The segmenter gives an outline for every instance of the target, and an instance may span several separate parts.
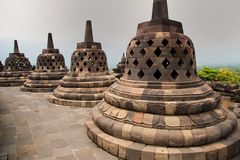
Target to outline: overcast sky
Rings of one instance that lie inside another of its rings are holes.
[[[113,66],[119,61],[122,54],[127,49],[127,45],[132,37],[135,36],[138,23],[150,20],[153,0],[0,0],[0,60],[5,61],[5,59],[13,49],[13,40],[17,39],[19,42],[20,51],[24,52],[34,65],[37,57],[46,46],[47,33],[52,31],[55,44],[55,48],[59,48],[62,54],[65,56],[66,64],[70,65],[70,58],[72,53],[76,47],[76,42],[83,42],[84,34],[85,21],[89,19],[92,20],[94,40],[102,43],[103,48],[107,55],[109,66]],[[198,65],[221,64],[240,64],[240,0],[168,0],[169,14],[171,19],[179,21],[183,23],[185,33],[193,40],[196,50]]]

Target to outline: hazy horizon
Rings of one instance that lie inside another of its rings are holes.
[[[13,51],[13,40],[17,39],[19,43],[19,47],[21,52],[25,53],[25,56],[29,58],[32,64],[35,65],[37,57],[46,46],[47,34],[49,32],[53,33],[53,37],[55,46],[64,55],[67,66],[69,66],[72,53],[76,47],[77,43],[83,41],[85,25],[85,21],[89,19],[92,20],[94,40],[102,43],[103,49],[107,53],[109,68],[113,68],[121,59],[122,53],[126,51],[128,42],[135,36],[138,23],[150,20],[152,7],[152,0],[133,0],[129,1],[123,0],[100,0],[102,1],[94,0],[37,0],[0,0],[0,17],[1,21],[0,30],[0,61],[4,62],[9,53]],[[239,64],[240,58],[239,54],[240,46],[240,18],[237,17],[240,13],[239,7],[240,1],[236,0],[227,1],[225,0],[214,0],[210,1],[204,0],[199,1],[185,0],[168,0],[169,15],[171,19],[179,21],[183,23],[185,34],[191,38],[194,43],[196,51],[198,65],[218,65]]]

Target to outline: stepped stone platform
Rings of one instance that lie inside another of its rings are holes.
[[[31,72],[32,70],[32,66],[28,59],[26,58],[24,54],[19,52],[18,43],[16,39],[14,42],[14,53],[10,53],[8,58],[6,58],[5,65],[5,66],[2,72],[0,72],[0,86],[21,86],[26,81],[27,77]]]
[[[85,107],[92,107],[99,103],[103,99],[104,95],[104,91],[108,89],[110,85],[111,85],[116,81],[114,76],[109,73],[107,62],[107,58],[104,51],[102,50],[101,43],[95,42],[93,41],[93,37],[91,21],[87,21],[86,24],[85,38],[84,42],[77,44],[77,48],[72,55],[71,62],[71,68],[69,73],[61,80],[59,85],[49,97],[49,101],[56,104],[68,106]]]
[[[22,90],[20,91],[37,92],[52,92],[59,84],[59,80],[61,79],[67,74],[68,70],[65,64],[64,56],[63,55],[59,53],[59,50],[54,48],[53,39],[52,40],[52,35],[50,32],[48,35],[47,49],[43,49],[41,54],[38,56],[37,60],[37,64],[34,70],[31,75],[28,76],[28,78],[24,84],[20,89]]]
[[[214,81],[210,81],[206,82],[213,88],[213,90],[221,94],[222,96],[231,97],[232,101],[237,102],[239,102],[240,100],[240,90],[239,85],[233,84],[227,84],[222,82]]]
[[[106,151],[120,159],[129,160],[226,160],[236,157],[240,152],[240,127],[236,115],[229,110],[223,107],[220,103],[221,97],[218,93],[214,92],[212,88],[199,78],[196,71],[196,57],[193,43],[190,38],[183,34],[183,28],[181,23],[168,18],[167,0],[153,0],[153,11],[151,20],[138,25],[137,35],[130,41],[127,51],[125,72],[122,78],[111,86],[105,93],[104,99],[97,105],[93,109],[86,123],[88,135],[91,140]]]

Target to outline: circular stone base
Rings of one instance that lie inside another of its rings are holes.
[[[9,71],[2,71],[4,72],[0,72],[0,86],[5,87],[9,87],[22,86],[27,79],[28,75],[32,72],[30,71],[15,71],[9,72],[11,71],[7,72]]]
[[[11,82],[1,82],[0,80],[0,87],[11,87],[22,86],[23,85],[25,81],[21,81]]]
[[[93,107],[102,101],[100,100],[93,101],[95,100],[90,101],[86,101],[74,100],[60,99],[56,97],[52,94],[51,93],[48,97],[48,101],[55,104],[60,105],[69,106],[78,107],[82,107],[86,108],[88,107],[92,108]]]
[[[22,86],[20,88],[21,91],[26,92],[53,92],[53,90],[57,87],[51,88],[30,88]]]
[[[111,154],[118,157],[119,159],[130,160],[221,160],[227,160],[232,158],[236,156],[240,153],[240,127],[239,123],[238,126],[234,132],[226,138],[211,144],[202,146],[194,147],[179,147],[173,148],[167,147],[163,147],[147,145],[121,139],[114,137],[105,133],[98,128],[93,121],[91,115],[86,122],[87,132],[90,139],[100,147]]]

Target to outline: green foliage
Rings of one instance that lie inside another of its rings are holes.
[[[202,69],[198,71],[198,74],[201,79],[209,81],[220,81],[225,83],[234,84],[240,84],[240,73],[237,71],[233,69],[225,68],[215,68],[203,67]]]
[[[217,69],[213,69],[208,67],[205,67],[200,70],[198,72],[199,77],[204,80],[212,81],[216,81],[217,77],[216,79],[218,72],[218,70]]]

